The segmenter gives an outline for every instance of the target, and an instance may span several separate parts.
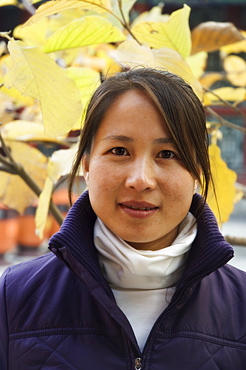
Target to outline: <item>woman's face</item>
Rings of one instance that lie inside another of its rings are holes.
[[[94,211],[110,230],[135,248],[145,250],[156,250],[169,246],[177,236],[179,223],[184,219],[190,207],[194,191],[195,180],[185,167],[179,158],[179,154],[166,125],[159,111],[147,94],[137,90],[131,90],[118,97],[113,103],[103,119],[94,139],[90,155],[83,160],[84,173],[88,184],[90,201]]]

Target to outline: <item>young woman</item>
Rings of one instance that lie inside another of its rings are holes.
[[[227,264],[233,255],[233,250],[226,242],[218,229],[215,218],[205,202],[210,181],[210,170],[207,149],[207,137],[205,116],[202,105],[190,87],[180,78],[170,73],[146,68],[141,68],[118,74],[104,81],[94,94],[88,107],[85,124],[71,176],[70,191],[79,168],[82,164],[88,189],[73,205],[59,232],[52,237],[49,248],[53,252],[32,261],[8,268],[1,280],[0,323],[0,370],[52,369],[97,370],[175,370],[244,370],[246,362],[246,274]],[[203,197],[195,193],[197,185],[201,186]]]

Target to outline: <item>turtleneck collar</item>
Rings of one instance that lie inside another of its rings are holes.
[[[165,288],[176,285],[182,275],[191,245],[196,236],[197,228],[195,217],[189,212],[186,217],[179,226],[179,233],[177,237],[174,241],[171,246],[156,251],[146,250],[138,250],[132,247],[123,240],[111,232],[100,219],[97,218],[94,229],[94,243],[99,253],[99,261],[105,276],[109,284],[113,287],[132,289],[158,289]]]
[[[52,236],[49,245],[49,249],[54,252],[57,256],[77,274],[82,277],[81,269],[88,272],[93,279],[108,289],[108,285],[103,277],[98,259],[98,252],[94,245],[93,241],[94,225],[96,220],[96,216],[90,204],[88,191],[85,191],[72,207],[62,225],[60,231]],[[178,288],[183,291],[185,287],[196,284],[204,277],[211,273],[225,264],[233,257],[233,249],[225,240],[218,228],[217,223],[213,214],[206,204],[201,214],[197,217],[197,210],[201,203],[202,197],[198,194],[194,194],[191,206],[190,211],[197,219],[197,234],[190,251],[185,270]],[[88,275],[85,280],[88,284]]]

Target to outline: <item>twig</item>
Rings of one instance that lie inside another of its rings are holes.
[[[16,171],[10,167],[11,166],[5,165],[0,163],[0,171],[5,172],[12,174],[16,174]],[[0,162],[2,161],[2,157],[0,154]]]
[[[11,153],[6,145],[4,140],[1,134],[0,133],[0,138],[2,149],[6,156],[6,157],[14,167],[16,163],[11,154]]]
[[[139,41],[132,32],[129,25],[126,20],[125,17],[122,7],[122,0],[118,0],[119,9],[122,17],[123,22],[121,22],[124,27],[127,31],[138,44],[141,45],[141,43]]]
[[[70,175],[65,175],[61,177],[57,182],[54,188],[53,192],[59,188],[62,184],[68,180],[69,176]]]
[[[216,97],[225,105],[231,108],[237,112],[245,117],[246,117],[246,114],[239,108],[235,106],[229,102],[223,99],[217,94],[214,91],[203,86],[203,90],[206,92],[208,92],[212,94]]]
[[[2,155],[0,155],[0,162],[5,166],[3,166],[6,172],[7,172],[11,173],[16,174],[16,169],[14,165],[8,161],[8,159]]]
[[[28,186],[33,190],[35,194],[39,197],[42,191],[42,190],[33,180],[26,172],[23,166],[21,165],[19,165],[19,169],[17,174],[21,177]],[[50,204],[49,209],[51,213],[54,217],[60,226],[61,225],[64,219],[61,213],[56,205],[50,199]]]
[[[35,13],[36,9],[30,2],[31,1],[25,0],[21,0],[21,1],[23,4],[26,10],[32,15]]]
[[[242,246],[246,247],[246,238],[233,237],[229,236],[225,236],[225,240],[232,245]]]
[[[42,190],[36,183],[29,175],[25,170],[22,164],[16,162],[12,156],[3,139],[1,133],[0,136],[0,141],[2,146],[2,150],[3,150],[6,156],[0,155],[0,161],[3,165],[2,167],[0,164],[0,170],[2,170],[11,174],[19,175],[22,179],[35,194],[39,197],[42,191]],[[51,213],[54,217],[60,226],[61,225],[64,219],[61,213],[56,205],[50,199],[50,204],[49,209]]]
[[[223,118],[212,109],[209,107],[205,107],[205,109],[208,113],[212,115],[216,118],[218,119],[221,124],[221,125],[229,127],[233,129],[239,130],[240,131],[244,133],[246,133],[246,128],[242,127],[239,126],[228,121]]]

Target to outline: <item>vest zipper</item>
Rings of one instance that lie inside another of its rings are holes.
[[[141,370],[142,366],[142,359],[140,358],[136,358],[135,361],[135,370]]]

